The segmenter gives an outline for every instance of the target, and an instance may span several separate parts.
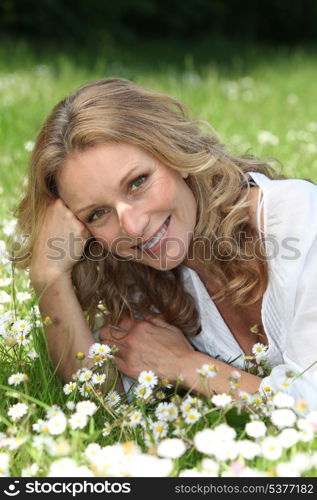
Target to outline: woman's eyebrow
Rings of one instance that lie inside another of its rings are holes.
[[[135,166],[125,174],[121,180],[120,179],[119,186],[120,188],[124,185],[126,181],[139,167],[140,166]],[[91,204],[87,206],[79,209],[79,210],[75,212],[77,216],[81,213],[93,208],[95,208],[100,205],[95,204]]]

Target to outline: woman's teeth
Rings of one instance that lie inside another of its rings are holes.
[[[150,249],[156,245],[163,236],[164,235],[166,231],[170,220],[170,215],[166,220],[161,230],[157,234],[157,235],[144,245],[138,245],[138,248],[145,250]]]

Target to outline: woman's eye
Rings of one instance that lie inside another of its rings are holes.
[[[88,223],[94,222],[95,221],[99,219],[106,211],[106,209],[99,209],[94,212],[94,213],[90,215],[88,219]]]
[[[145,180],[148,176],[147,174],[142,174],[144,175],[141,175],[135,179],[130,183],[130,187],[132,191],[134,191],[133,186],[137,186],[136,187],[137,190],[140,186]]]

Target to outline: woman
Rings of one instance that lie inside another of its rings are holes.
[[[87,353],[93,341],[94,317],[102,303],[109,311],[99,335],[102,342],[118,346],[115,361],[127,390],[131,378],[136,379],[140,371],[151,369],[159,376],[174,381],[180,377],[185,388],[193,388],[207,395],[228,391],[233,366],[240,372],[239,388],[249,393],[286,389],[315,406],[316,366],[311,366],[317,358],[317,344],[314,339],[317,322],[317,307],[315,299],[317,268],[314,258],[317,247],[317,186],[302,180],[281,180],[265,162],[252,158],[231,156],[221,145],[213,132],[202,130],[201,123],[189,120],[182,105],[171,97],[148,90],[122,79],[104,79],[83,86],[56,106],[40,132],[32,155],[27,193],[17,211],[21,231],[30,235],[27,249],[32,257],[20,261],[20,267],[29,266],[31,282],[38,297],[41,314],[53,320],[46,328],[50,352],[61,376],[68,380],[77,367],[75,358],[78,351]],[[265,354],[268,365],[273,369],[269,379],[245,371],[245,355],[254,355],[254,343]],[[196,372],[203,364],[214,365],[218,376],[201,381]],[[128,332],[124,335],[107,324],[118,325]],[[304,375],[293,377],[308,368]]]

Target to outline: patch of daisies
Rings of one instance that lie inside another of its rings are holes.
[[[300,476],[317,474],[317,411],[310,411],[305,401],[296,401],[287,391],[291,379],[287,373],[278,392],[274,392],[268,384],[261,393],[249,394],[239,388],[239,371],[233,370],[229,379],[230,388],[226,393],[200,397],[193,392],[179,392],[180,378],[174,386],[167,380],[162,380],[151,370],[141,372],[127,394],[119,394],[116,385],[116,372],[113,359],[116,352],[114,347],[97,342],[91,346],[86,358],[83,353],[77,353],[78,368],[69,381],[62,386],[58,405],[32,398],[32,386],[44,382],[33,380],[34,362],[39,362],[42,354],[34,349],[34,331],[46,324],[50,324],[50,317],[40,321],[38,308],[32,306],[29,295],[20,295],[15,308],[10,293],[12,282],[8,275],[10,270],[7,263],[3,270],[0,287],[7,294],[0,297],[0,355],[2,366],[6,365],[6,378],[1,380],[3,395],[0,434],[0,476],[69,476],[73,477],[108,476],[116,477],[159,476],[243,477],[248,476]],[[260,376],[267,375],[266,345],[254,344],[252,356],[245,359],[245,369]],[[212,364],[205,364],[196,370],[200,384],[208,384],[211,378],[218,376],[218,368]],[[29,315],[17,314],[16,308],[29,311]],[[47,393],[47,387],[43,387],[38,393]]]

